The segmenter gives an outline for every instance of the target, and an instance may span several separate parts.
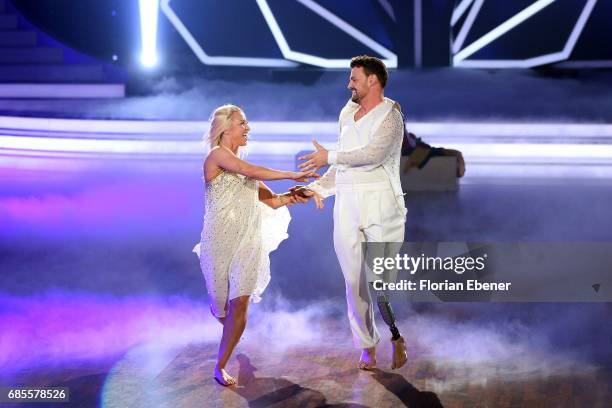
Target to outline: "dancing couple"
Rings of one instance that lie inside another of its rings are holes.
[[[362,242],[403,242],[406,213],[400,181],[399,167],[404,124],[399,105],[383,95],[389,73],[381,59],[360,55],[351,60],[348,87],[352,94],[339,116],[340,131],[337,150],[327,150],[314,140],[315,151],[302,157],[299,172],[275,170],[249,163],[239,158],[239,149],[247,144],[249,128],[244,112],[235,105],[223,105],[211,114],[208,140],[211,149],[204,162],[205,212],[201,241],[193,250],[199,255],[209,297],[211,314],[224,326],[213,376],[220,385],[235,385],[237,380],[226,372],[225,367],[245,328],[249,301],[257,302],[270,279],[269,255],[286,237],[290,217],[286,206],[307,202],[313,198],[317,207],[322,208],[324,199],[335,194],[334,219],[334,246],[345,280],[349,322],[356,347],[362,350],[358,367],[368,371],[376,366],[376,346],[381,338],[375,323],[374,307],[363,267]],[[392,368],[402,367],[407,359],[405,344],[394,323],[380,308],[392,332],[393,360]],[[313,180],[310,184],[294,186],[282,194],[275,194],[263,181],[286,179],[302,182]],[[315,172],[326,165],[331,165],[322,177]]]

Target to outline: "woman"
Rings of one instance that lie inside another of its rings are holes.
[[[216,109],[211,116],[208,137],[211,149],[204,162],[205,198],[205,211],[201,242],[193,249],[199,256],[211,305],[211,312],[224,327],[213,377],[222,386],[234,385],[237,381],[225,371],[225,367],[246,326],[246,317],[249,300],[258,301],[270,278],[268,255],[287,237],[287,230],[290,218],[288,210],[284,206],[308,200],[290,193],[277,195],[261,181],[286,179],[301,181],[319,177],[315,172],[279,171],[251,164],[238,157],[239,148],[246,145],[250,128],[242,110],[234,105],[225,105]]]

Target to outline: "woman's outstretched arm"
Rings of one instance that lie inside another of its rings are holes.
[[[319,176],[316,172],[310,171],[299,172],[275,170],[261,166],[254,165],[237,157],[235,154],[228,149],[223,147],[218,147],[211,151],[207,160],[212,160],[215,165],[228,171],[236,173],[258,180],[272,180],[289,179],[299,181],[308,181],[309,179],[318,178]]]

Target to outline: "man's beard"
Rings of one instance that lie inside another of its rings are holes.
[[[359,103],[360,99],[360,97],[357,92],[353,92],[355,93],[352,93],[351,97],[351,101],[357,103]]]

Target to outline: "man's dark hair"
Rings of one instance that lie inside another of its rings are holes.
[[[387,69],[384,63],[378,58],[365,55],[362,55],[351,58],[350,68],[361,67],[364,69],[366,76],[372,75],[372,74],[376,75],[380,83],[382,88],[384,88],[386,84],[388,78],[388,74]]]

